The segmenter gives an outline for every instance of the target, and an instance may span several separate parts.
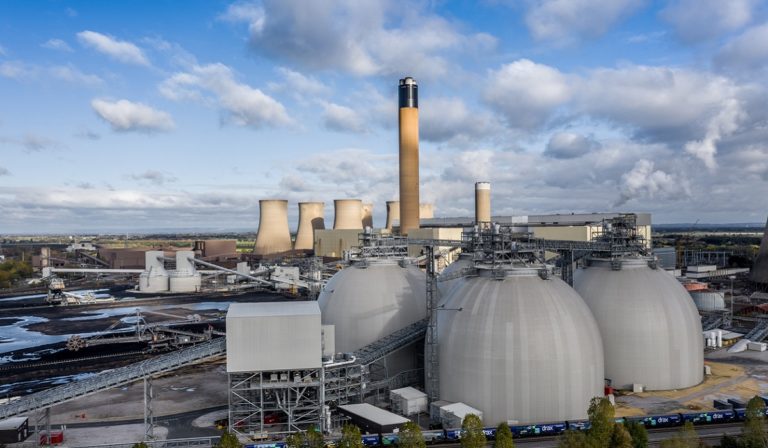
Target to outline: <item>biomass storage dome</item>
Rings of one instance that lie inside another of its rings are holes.
[[[703,291],[692,291],[689,293],[692,298],[697,309],[704,311],[716,311],[725,309],[725,304],[724,293],[719,291],[701,290]]]
[[[500,272],[479,268],[478,275],[459,279],[440,306],[444,309],[438,312],[438,327],[440,394],[442,400],[465,403],[483,412],[483,420],[488,426],[514,419],[522,423],[586,419],[590,398],[603,395],[603,348],[597,325],[590,311],[578,293],[557,277],[540,275],[542,267],[509,267],[500,278]]]
[[[622,389],[632,388],[632,384],[640,384],[649,390],[666,390],[691,387],[703,381],[703,342],[700,317],[687,291],[673,276],[659,269],[653,269],[649,264],[653,259],[646,257],[632,257],[613,261],[605,259],[589,259],[587,268],[577,270],[574,277],[575,288],[582,296],[592,311],[599,326],[605,346],[605,376],[611,379],[614,387]]]
[[[443,270],[438,278],[437,285],[439,292],[444,296],[449,293],[453,285],[457,283],[460,277],[456,277],[464,270],[473,267],[474,263],[472,254],[462,252],[457,260],[450,264]]]
[[[411,264],[400,264],[397,260],[387,259],[364,259],[354,261],[352,265],[336,273],[328,282],[318,298],[324,325],[335,325],[335,348],[337,352],[352,352],[426,317],[426,297],[425,274]]]

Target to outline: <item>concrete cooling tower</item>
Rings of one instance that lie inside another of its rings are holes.
[[[320,229],[325,229],[324,218],[324,202],[299,202],[299,223],[294,244],[294,250],[305,250],[310,251],[314,250],[314,231]]]
[[[358,199],[338,199],[334,201],[334,209],[335,213],[334,218],[334,224],[333,229],[362,229],[362,201]]]
[[[399,80],[399,165],[400,233],[405,236],[412,229],[418,229],[420,225],[419,220],[419,140],[418,117],[418,86],[414,79],[409,77]]]
[[[145,271],[140,274],[139,283],[139,290],[143,292],[167,292],[169,289],[169,275],[164,266],[163,258],[164,256],[164,251],[147,251],[145,254]]]
[[[421,203],[419,209],[420,220],[421,219],[430,219],[434,217],[434,204],[428,203]]]
[[[373,213],[374,203],[362,203],[362,222],[363,228],[373,228]]]
[[[584,299],[594,315],[599,327],[605,346],[605,374],[617,389],[631,389],[635,383],[642,385],[648,390],[667,390],[685,388],[699,384],[703,379],[703,342],[701,320],[691,297],[681,284],[672,276],[660,269],[654,269],[649,265],[650,257],[628,257],[619,260],[620,264],[608,259],[589,259],[587,268],[579,269],[574,273],[574,286]]]
[[[394,222],[397,221],[399,222],[400,216],[400,201],[387,201],[386,204],[387,215],[385,229],[392,230]]]
[[[426,307],[425,274],[416,267],[409,264],[402,267],[397,260],[387,259],[370,259],[356,261],[349,267],[337,272],[328,282],[318,298],[323,325],[335,325],[335,348],[337,352],[351,352],[380,339],[421,319],[426,316]]]
[[[255,255],[266,256],[288,251],[292,249],[290,234],[287,215],[287,200],[282,200],[272,199],[272,200],[259,200],[260,208],[259,227],[253,252]]]
[[[488,426],[514,419],[522,423],[586,419],[590,398],[603,395],[604,377],[603,345],[594,317],[580,296],[567,284],[551,274],[545,279],[539,274],[544,267],[510,267],[500,272],[479,268],[478,275],[460,278],[441,304],[445,311],[438,312],[438,329],[440,396],[442,400],[465,403],[483,412],[483,420]]]
[[[767,221],[763,237],[760,246],[758,254],[754,262],[750,277],[753,282],[765,285],[768,284],[768,223]]]
[[[491,200],[490,196],[491,190],[490,182],[477,182],[475,185],[475,223],[491,223]]]

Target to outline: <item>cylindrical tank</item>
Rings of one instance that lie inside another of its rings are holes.
[[[271,199],[259,201],[260,208],[259,227],[256,239],[253,254],[263,256],[270,255],[288,251],[292,249],[290,234],[287,215],[287,200]]]
[[[725,308],[724,292],[716,291],[702,290],[704,291],[691,291],[690,294],[697,309],[704,311],[713,311],[726,309]]]
[[[200,290],[201,286],[201,275],[196,270],[194,262],[194,251],[176,251],[176,269],[170,272],[169,285],[170,292],[175,293],[181,293],[196,292]]]
[[[399,81],[399,167],[400,233],[405,236],[412,229],[418,229],[420,225],[419,220],[419,136],[418,109],[418,86],[415,80],[409,76]]]
[[[541,275],[543,267],[510,267],[501,272],[480,268],[477,276],[461,278],[444,300],[438,313],[438,329],[440,396],[442,400],[465,403],[483,412],[483,420],[489,425],[514,420],[524,423],[586,419],[590,398],[603,395],[604,378],[603,349],[598,327],[592,314],[578,293],[557,277]]]
[[[636,384],[643,385],[646,390],[667,390],[691,387],[703,381],[703,348],[702,329],[700,317],[688,293],[674,277],[659,269],[651,268],[648,257],[626,257],[618,260],[588,259],[588,267],[576,270],[574,277],[574,286],[584,299],[592,311],[599,326],[605,346],[605,372],[615,388],[630,389]]]
[[[393,225],[395,220],[399,221],[400,217],[400,201],[387,201],[386,204],[387,215],[385,228],[392,231]]]
[[[147,251],[145,254],[145,271],[140,274],[139,281],[139,290],[142,292],[152,293],[153,292],[167,292],[169,289],[169,275],[164,266],[162,259],[164,255],[164,251]]]
[[[445,296],[449,293],[451,289],[458,281],[460,277],[457,277],[461,271],[474,266],[473,256],[470,253],[462,252],[457,260],[450,264],[441,272],[437,282],[438,289],[443,296]]]
[[[294,250],[306,250],[310,251],[314,249],[314,231],[318,229],[325,229],[324,218],[324,202],[299,202],[299,223],[294,244]]]
[[[434,204],[428,203],[421,203],[420,206],[420,219],[430,219],[434,218]]]
[[[373,213],[374,203],[362,203],[362,212],[361,216],[363,228],[373,228]]]
[[[335,325],[335,347],[337,352],[352,352],[426,317],[426,291],[425,274],[415,266],[388,259],[365,259],[353,261],[352,265],[338,272],[329,280],[318,299],[324,325]]]
[[[362,201],[358,199],[336,199],[334,202],[334,225],[333,229],[362,229]]]
[[[477,182],[475,185],[475,223],[489,223],[491,220],[490,182]]]

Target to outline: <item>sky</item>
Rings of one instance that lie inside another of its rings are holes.
[[[297,201],[325,201],[326,224],[332,224],[334,198],[358,198],[374,203],[374,225],[384,225],[385,201],[398,199],[397,83],[402,76],[413,76],[419,84],[421,202],[434,202],[436,216],[472,216],[475,181],[491,181],[494,215],[622,211],[651,212],[655,223],[699,222],[763,222],[768,214],[768,3],[760,0],[571,0],[401,1],[397,0],[131,1],[0,1],[0,233],[85,233],[188,229],[213,230],[256,230],[259,199],[288,198],[291,227],[296,228]]]

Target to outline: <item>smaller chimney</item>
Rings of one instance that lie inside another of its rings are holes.
[[[391,231],[395,220],[399,221],[400,217],[400,201],[387,201],[386,204],[387,215],[385,228]]]
[[[362,201],[358,199],[338,199],[334,201],[334,209],[335,213],[334,220],[334,225],[333,229],[337,230],[344,229],[362,229]]]
[[[475,218],[476,224],[487,223],[491,223],[491,205],[490,192],[491,187],[489,182],[477,182],[475,185]]]

